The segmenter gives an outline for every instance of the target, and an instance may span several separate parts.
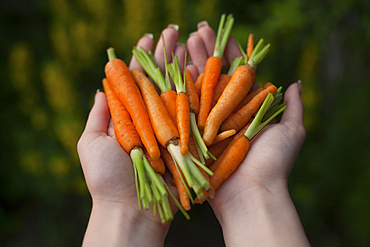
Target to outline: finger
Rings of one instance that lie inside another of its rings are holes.
[[[216,39],[216,36],[212,28],[209,26],[207,21],[203,21],[198,23],[197,28],[198,28],[197,32],[199,36],[202,40],[207,53],[208,57],[213,56]]]
[[[224,65],[228,67],[230,66],[234,58],[243,56],[236,40],[231,34],[226,45],[223,56],[224,60]]]
[[[177,56],[180,68],[180,69],[183,73],[185,61],[185,57],[187,53],[187,50],[185,45],[181,43],[178,43],[176,46],[174,53],[175,56]]]
[[[196,66],[194,65],[192,61],[188,61],[186,68],[188,70],[189,70],[193,80],[194,83],[198,77],[199,73],[198,75],[198,70]]]
[[[172,60],[172,53],[175,49],[176,48],[179,35],[178,30],[179,29],[178,25],[172,24],[170,24],[167,28],[162,31],[162,34],[156,46],[156,48],[154,54],[154,58],[162,72],[163,74],[165,70],[164,50],[163,47],[163,39],[164,37],[165,45],[167,62],[170,63]]]
[[[90,133],[96,132],[97,133],[103,133],[107,134],[108,126],[110,119],[110,114],[108,105],[106,97],[104,93],[102,92],[98,92],[95,96],[95,101],[93,106],[89,114],[89,115],[84,132],[85,134]]]
[[[190,57],[193,64],[196,68],[199,74],[204,72],[206,62],[208,58],[207,52],[205,47],[201,38],[198,34],[197,32],[194,32],[189,35],[189,37],[187,41],[187,45]]]
[[[281,123],[292,121],[298,126],[304,126],[304,107],[303,103],[301,99],[301,90],[302,84],[300,83],[293,83],[293,84],[289,86],[284,95],[284,100],[287,104],[287,108],[284,112],[281,121]]]
[[[141,47],[145,50],[147,51],[152,50],[154,45],[153,34],[149,33],[147,33],[141,38],[139,40],[136,46],[137,50],[138,49]],[[129,69],[132,70],[136,69],[137,68],[141,69],[143,72],[143,70],[140,64],[137,60],[133,54],[129,65]]]

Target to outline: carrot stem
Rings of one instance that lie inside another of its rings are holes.
[[[216,39],[215,47],[213,55],[215,57],[222,58],[224,50],[226,46],[234,21],[232,14],[228,14],[227,19],[225,14],[222,14],[218,28]],[[226,17],[226,21],[225,23],[225,19]]]
[[[107,49],[107,53],[109,61],[116,59],[117,57],[115,53],[115,52],[114,48],[111,47]]]
[[[192,155],[189,153],[187,154],[191,160],[199,166],[211,176],[213,175],[213,172],[207,167],[198,160]]]
[[[205,159],[208,159],[209,157],[208,153],[208,149],[206,145],[203,140],[198,128],[196,120],[196,117],[194,112],[190,112],[190,125],[191,129],[194,139],[199,146],[200,149]]]
[[[176,198],[173,194],[171,190],[170,190],[168,186],[165,182],[161,176],[159,178],[163,184],[167,191],[169,196],[185,217],[188,221],[190,218],[190,217],[188,213],[186,211],[182,206],[181,204]]]

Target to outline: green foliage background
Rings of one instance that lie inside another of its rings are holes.
[[[341,0],[335,1],[301,0],[263,1],[217,0],[138,0],[134,1],[122,0],[34,0],[6,0],[0,2],[0,71],[1,75],[0,108],[1,133],[0,138],[0,246],[77,246],[81,243],[90,212],[91,203],[77,155],[76,144],[83,130],[96,90],[100,88],[104,65],[107,60],[105,51],[108,46],[115,47],[119,57],[128,62],[131,56],[131,49],[144,33],[153,33],[157,40],[162,29],[172,22],[180,26],[180,42],[185,43],[189,33],[196,31],[196,24],[205,19],[216,29],[221,13],[234,13],[235,25],[232,33],[244,46],[251,31],[257,39],[263,38],[271,44],[271,50],[259,67],[258,82],[270,81],[285,88],[291,83],[299,79],[303,82],[303,100],[305,104],[305,122],[308,134],[307,139],[290,177],[290,191],[309,239],[313,246],[370,246],[370,144],[370,99],[368,95],[370,88],[370,3],[364,0]],[[181,215],[177,215],[166,241],[166,246],[223,246],[221,229],[207,204],[191,209],[191,221],[185,221]]]

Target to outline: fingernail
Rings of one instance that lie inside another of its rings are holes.
[[[297,81],[298,84],[300,95],[302,94],[302,81],[300,80]]]
[[[100,89],[97,89],[96,92],[97,95],[100,91]]]
[[[202,21],[197,24],[197,28],[200,29],[202,27],[204,27],[209,26],[207,21]]]
[[[184,43],[179,42],[178,41],[177,46],[186,46]]]
[[[195,32],[191,32],[189,35],[189,37],[196,36],[198,35],[197,31],[193,31]]]
[[[194,63],[190,60],[188,60],[186,64],[187,65],[192,65]]]
[[[176,30],[177,32],[179,29],[179,25],[175,24],[170,24],[169,23],[168,28],[172,28]]]
[[[155,36],[151,33],[146,33],[142,36],[147,37],[151,39],[155,38],[153,37]]]

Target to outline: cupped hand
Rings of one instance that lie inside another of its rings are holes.
[[[85,129],[79,140],[77,147],[78,153],[88,189],[91,195],[93,203],[93,208],[87,233],[93,232],[93,229],[99,229],[98,222],[103,219],[108,221],[110,213],[116,212],[115,209],[122,215],[126,215],[128,220],[141,223],[146,226],[142,229],[148,231],[148,240],[150,234],[160,235],[160,240],[164,242],[165,234],[168,230],[169,224],[162,224],[159,215],[153,216],[153,210],[139,210],[132,162],[130,157],[119,144],[115,137],[114,130],[106,97],[103,92],[97,92],[95,96],[95,101],[88,118]],[[162,41],[162,37],[165,39],[168,61],[171,61],[171,56],[172,52],[180,57],[185,57],[186,46],[177,43],[178,39],[178,31],[175,25],[171,25],[162,31],[163,35],[160,39],[155,49],[154,56],[159,66],[164,69],[163,48]],[[137,47],[142,47],[146,50],[152,50],[154,46],[153,35],[147,34],[137,42]],[[133,56],[129,65],[130,70],[142,67]],[[119,219],[116,214],[107,225]],[[95,234],[87,234],[89,240]],[[131,229],[135,229],[135,225],[131,225]],[[182,67],[185,63],[180,61]],[[173,212],[176,208],[172,205]],[[153,228],[153,232],[148,230]]]

